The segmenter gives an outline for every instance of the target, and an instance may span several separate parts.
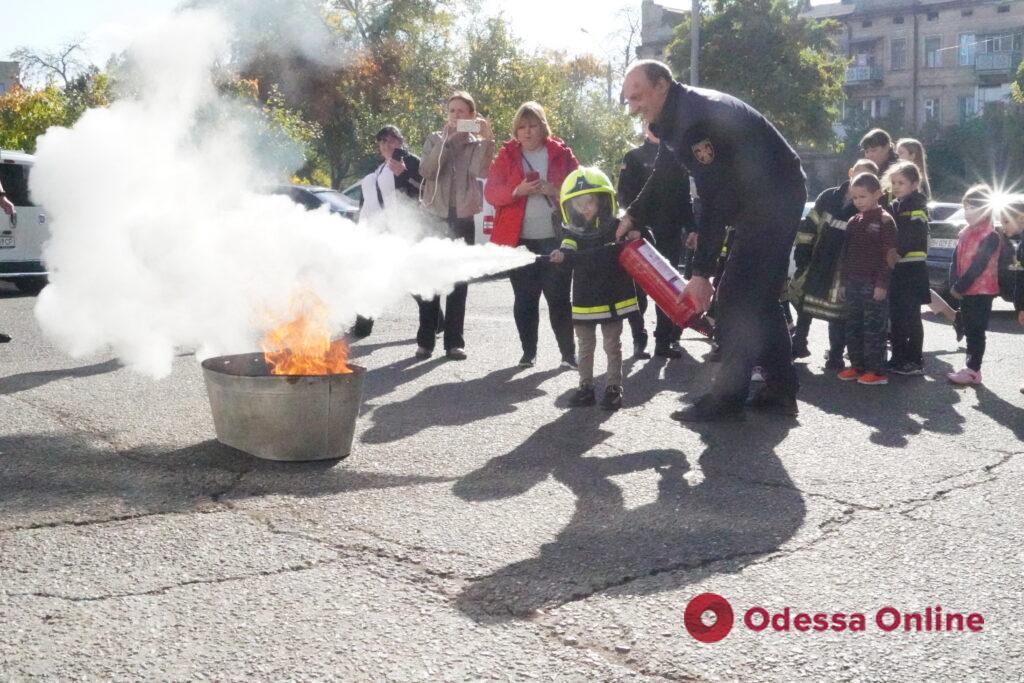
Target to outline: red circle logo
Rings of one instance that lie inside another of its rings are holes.
[[[704,643],[712,643],[717,642],[725,638],[731,630],[734,622],[734,614],[730,603],[722,596],[712,593],[703,593],[692,599],[687,605],[684,615],[684,624],[686,629],[693,638]],[[702,619],[703,614],[708,611],[712,612],[715,618],[714,624],[707,626]]]

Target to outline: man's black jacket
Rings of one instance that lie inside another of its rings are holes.
[[[681,165],[674,165],[654,181],[658,185],[652,189],[654,205],[648,225],[659,244],[668,239],[680,239],[682,231],[689,231],[695,228],[688,173]],[[626,153],[620,171],[617,196],[620,206],[627,207],[636,199],[653,171],[659,148],[658,144],[645,139],[644,144]]]
[[[659,185],[659,178],[674,167],[683,166],[693,175],[701,204],[698,232],[700,237],[693,263],[693,273],[707,277],[713,274],[727,225],[734,225],[739,239],[754,239],[763,243],[776,240],[791,241],[796,225],[786,226],[772,219],[789,214],[787,205],[793,197],[803,193],[805,178],[798,155],[773,125],[758,112],[737,98],[717,91],[689,87],[673,81],[659,118],[650,124],[651,130],[661,141],[655,169],[642,191],[629,207],[628,212],[639,225],[648,225],[656,208],[655,190]],[[786,231],[785,235],[753,234],[754,230]]]

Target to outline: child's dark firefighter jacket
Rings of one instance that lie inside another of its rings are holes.
[[[897,226],[897,250],[899,259],[892,273],[890,291],[909,292],[920,304],[930,303],[930,287],[926,260],[927,256],[929,231],[929,217],[927,211],[927,198],[921,193],[916,191],[902,199],[895,199],[892,204],[892,214]]]
[[[633,281],[619,263],[618,257],[624,245],[615,242],[615,233],[619,223],[618,218],[596,219],[585,227],[571,226],[563,227],[563,238],[560,249],[565,255],[564,266],[572,268],[572,316],[575,323],[600,323],[617,319],[639,310],[638,299]]]

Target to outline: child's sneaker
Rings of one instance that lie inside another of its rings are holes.
[[[884,385],[888,384],[888,379],[886,375],[882,374],[877,374],[871,371],[868,371],[860,376],[857,380],[858,384],[867,385]]]
[[[948,379],[953,383],[959,385],[978,385],[982,383],[982,377],[980,371],[976,371],[966,367],[956,372],[947,374]]]
[[[837,373],[837,378],[843,381],[850,381],[857,380],[861,377],[861,372],[855,368],[847,368]]]
[[[842,356],[834,357],[831,353],[827,353],[824,368],[827,370],[834,370],[839,371],[844,370],[846,366]]]
[[[621,408],[623,391],[622,386],[610,385],[606,389],[603,397],[600,403],[600,407],[605,410],[614,411]]]
[[[570,398],[568,404],[571,407],[582,407],[595,405],[596,401],[595,393],[593,386],[581,386]]]
[[[924,374],[922,365],[909,361],[890,368],[891,372],[901,375],[910,376],[920,376]]]
[[[759,366],[755,366],[752,370],[751,378],[751,382],[765,382],[764,371],[763,367]]]

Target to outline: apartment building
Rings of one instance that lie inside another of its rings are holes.
[[[661,60],[665,59],[667,48],[674,36],[675,27],[681,23],[688,15],[690,11],[653,2],[652,0],[643,0],[641,4],[641,43],[636,49],[637,57],[641,59],[654,59]],[[679,1],[671,4],[682,5]]]
[[[980,113],[987,104],[1010,100],[1009,86],[1020,64],[1024,31],[1024,0],[844,0],[814,7],[803,13],[806,17],[835,19],[844,25],[842,47],[852,61],[846,72],[847,109],[857,106],[874,118],[886,116],[912,121],[919,127],[931,123],[943,126],[956,125]]]
[[[10,61],[0,61],[0,95],[5,93],[19,83],[20,66],[18,62]]]

